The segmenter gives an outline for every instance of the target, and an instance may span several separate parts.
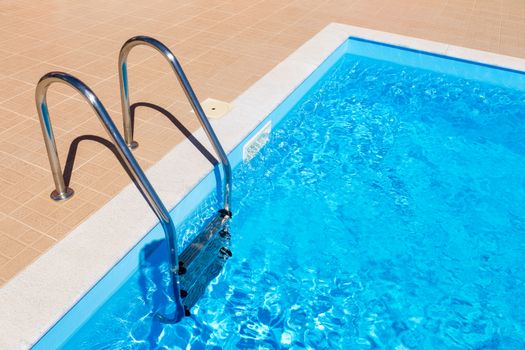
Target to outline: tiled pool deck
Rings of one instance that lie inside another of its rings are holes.
[[[7,281],[109,200],[130,181],[109,150],[96,142],[80,142],[71,183],[77,194],[69,201],[57,204],[48,199],[53,184],[34,104],[34,87],[40,76],[53,69],[69,72],[87,83],[101,99],[119,126],[121,117],[117,73],[117,55],[121,45],[131,36],[141,34],[156,37],[170,47],[179,58],[201,101],[208,97],[230,101],[330,22],[338,22],[525,58],[525,2],[515,0],[396,1],[379,0],[299,1],[248,1],[244,0],[160,1],[69,1],[0,1],[0,285]],[[165,61],[151,49],[141,47],[134,50],[129,59],[131,102],[150,102],[168,109],[191,130],[198,128],[197,119],[191,118],[190,109]],[[106,136],[88,105],[69,89],[54,85],[47,96],[61,160],[64,165],[70,141],[84,134]],[[149,108],[137,109],[136,135],[142,145],[134,153],[145,169],[155,163],[184,137],[166,118]]]

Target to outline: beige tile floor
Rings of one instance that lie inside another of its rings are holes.
[[[521,0],[299,0],[295,1],[261,0],[128,0],[60,1],[0,0],[0,285],[6,282],[104,204],[128,183],[128,178],[110,151],[95,142],[80,142],[71,183],[77,194],[69,201],[57,204],[48,199],[53,183],[34,104],[34,87],[39,78],[48,71],[61,70],[76,75],[96,92],[119,125],[121,119],[117,73],[117,54],[122,43],[131,36],[141,34],[154,36],[170,47],[179,58],[200,99],[210,97],[230,101],[331,21],[350,24],[525,58],[525,2]],[[163,59],[150,49],[141,47],[134,50],[129,59],[131,102],[151,102],[166,108],[183,121],[188,129],[195,130],[197,123],[191,116],[190,109]],[[49,92],[48,99],[60,156],[64,163],[71,140],[86,134],[105,136],[95,116],[77,94],[63,86],[54,85]],[[137,111],[136,136],[142,146],[135,153],[141,165],[147,169],[183,138],[182,134],[157,112],[140,107]]]

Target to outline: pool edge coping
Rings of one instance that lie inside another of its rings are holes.
[[[157,224],[157,220],[133,184],[131,183],[105,205],[29,266],[0,288],[0,314],[4,315],[0,320],[0,326],[10,339],[0,338],[0,348],[18,349],[30,347],[94,285],[148,232]],[[335,23],[331,23],[305,43],[234,100],[233,109],[219,120],[210,120],[226,151],[230,152],[327,58],[351,36],[500,67],[525,71],[525,59],[514,57],[359,27]],[[168,208],[173,208],[211,169],[209,163],[193,149],[192,144],[186,139],[171,150],[146,172],[148,177]],[[202,143],[207,144],[203,130],[199,129],[194,134]],[[125,231],[127,235],[122,235],[119,231]],[[138,212],[147,214],[136,216]],[[193,153],[196,157],[187,157]],[[191,174],[185,169],[192,169]]]

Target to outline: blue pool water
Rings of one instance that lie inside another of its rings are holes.
[[[163,286],[168,282],[165,249],[156,241],[143,249],[140,267],[62,347],[68,349],[433,349],[525,349],[525,92],[518,90],[345,53],[272,130],[270,141],[254,159],[235,168],[234,176],[234,218],[231,229],[233,257],[193,310],[194,315],[175,325],[161,325],[150,315],[168,301]],[[193,226],[218,208],[210,196],[200,212],[188,220]]]

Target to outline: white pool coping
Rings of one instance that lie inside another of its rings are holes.
[[[133,184],[130,184],[104,206],[38,259],[0,289],[0,349],[25,349],[31,346],[123,257],[158,221]],[[303,45],[232,102],[235,107],[222,118],[211,122],[226,151],[230,151],[237,145],[298,86],[339,46],[351,36],[454,57],[511,69],[525,71],[525,59],[518,58],[358,27],[332,23]],[[173,208],[211,169],[209,164],[189,141],[185,140],[174,148],[145,173],[168,208]],[[203,130],[199,129],[195,134],[202,143],[208,145]]]

